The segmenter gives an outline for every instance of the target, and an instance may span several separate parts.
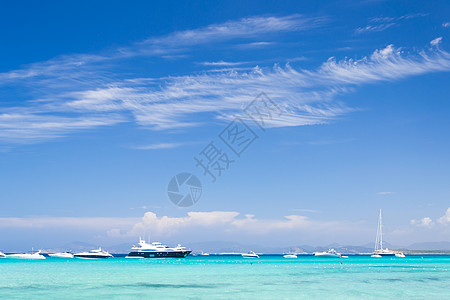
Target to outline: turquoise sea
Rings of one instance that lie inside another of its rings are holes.
[[[136,259],[114,258],[101,260],[63,259],[51,258],[33,261],[28,260],[0,259],[0,299],[146,299],[159,297],[166,299],[329,299],[450,299],[450,256],[408,256],[404,258],[372,258],[364,256],[351,256],[347,258],[338,259],[301,256],[297,259],[286,259],[280,256],[263,256],[259,259],[247,259],[239,257],[226,256],[190,257],[183,259]]]

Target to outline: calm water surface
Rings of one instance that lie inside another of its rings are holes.
[[[5,259],[0,259],[0,299],[46,299],[53,298],[76,299],[94,298],[99,299],[147,299],[156,297],[186,299],[297,299],[301,298],[330,299],[369,299],[373,298],[396,299],[450,299],[450,256],[411,256],[404,258],[373,258],[360,256],[338,259],[301,256],[297,259],[287,259],[275,256],[264,256],[259,259],[246,259],[238,257],[189,257],[185,259],[135,259],[115,258],[103,260],[64,259],[50,258],[38,261]]]

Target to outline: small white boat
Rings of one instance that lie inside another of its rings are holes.
[[[259,258],[259,254],[258,256],[255,252],[251,251],[247,253],[243,253],[240,255],[244,258]]]
[[[6,258],[6,256],[1,250],[0,253],[0,258]]]
[[[6,255],[7,258],[22,259],[46,259],[46,257],[42,255],[40,249],[39,251],[32,253],[34,252],[29,253],[13,254]]]
[[[373,258],[382,258],[382,256],[377,254],[374,254],[370,256]]]
[[[314,256],[318,257],[329,258],[340,258],[341,256],[341,254],[337,252],[333,249],[329,249],[328,251],[322,252],[316,252],[315,251]]]
[[[108,253],[109,252],[102,250],[100,247],[99,249],[91,250],[88,252],[84,252],[76,253],[72,256],[79,258],[91,259],[95,259],[102,258],[102,259],[107,258],[113,257],[114,256]]]
[[[54,253],[48,254],[50,257],[57,258],[74,258],[74,255],[70,252],[67,251],[67,252]]]
[[[298,258],[297,255],[293,254],[287,254],[282,256],[285,258]]]
[[[404,258],[405,256],[403,252],[399,252],[395,254],[395,256],[400,258]]]
[[[208,256],[211,254],[207,253],[204,252],[202,250],[200,255],[203,256]]]

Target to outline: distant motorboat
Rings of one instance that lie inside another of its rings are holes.
[[[6,256],[1,250],[0,253],[0,258],[6,258]]]
[[[208,256],[211,254],[207,253],[204,252],[202,250],[200,255],[203,256]]]
[[[7,258],[22,259],[46,259],[46,257],[41,254],[41,250],[38,251],[33,253],[34,252],[28,253],[24,253],[12,254],[6,255]]]
[[[328,251],[322,252],[316,252],[315,251],[314,256],[318,257],[329,258],[340,258],[341,256],[341,254],[337,252],[337,251],[333,249],[329,249]]]
[[[74,255],[70,252],[66,251],[68,252],[63,252],[55,253],[47,254],[51,257],[56,258],[74,258]]]
[[[252,251],[251,251],[247,253],[243,253],[240,255],[244,258],[259,258],[259,255]]]
[[[387,248],[383,249],[383,240],[382,225],[382,221],[381,208],[380,210],[376,237],[375,248],[373,254],[371,257],[395,256],[397,254],[393,251]]]
[[[374,254],[370,256],[373,258],[382,258],[382,256],[377,254]]]
[[[399,252],[395,254],[395,256],[400,258],[404,258],[405,256],[403,252]]]
[[[72,255],[77,258],[93,259],[97,259],[101,258],[101,259],[113,257],[114,256],[108,253],[109,252],[102,250],[100,247],[99,249],[91,250],[87,252],[74,253],[76,254]]]
[[[287,254],[282,256],[285,258],[298,258],[297,255],[293,254]]]

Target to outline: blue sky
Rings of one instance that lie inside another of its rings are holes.
[[[387,240],[394,244],[450,240],[449,180],[450,176],[449,102],[450,56],[449,52],[450,8],[447,2],[375,1],[324,1],[311,3],[307,1],[208,1],[192,4],[171,1],[155,2],[84,1],[60,3],[19,1],[0,5],[1,56],[0,69],[0,233],[3,249],[57,246],[75,239],[105,245],[132,241],[145,232],[165,242],[223,240],[290,245],[339,243],[364,244],[374,239],[378,209],[383,208]],[[202,181],[202,198],[192,207],[180,208],[169,202],[166,189],[169,179],[180,172],[192,172]],[[195,164],[194,158],[212,141],[221,146],[235,162],[213,183]],[[259,136],[238,158],[221,143],[219,135],[237,115]],[[263,91],[284,113],[267,122],[265,131],[255,125],[242,110]]]

